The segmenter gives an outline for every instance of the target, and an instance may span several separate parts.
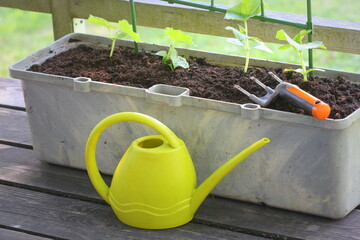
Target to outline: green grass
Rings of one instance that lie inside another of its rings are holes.
[[[8,77],[8,69],[9,65],[42,48],[53,41],[52,25],[51,16],[48,14],[43,14],[23,11],[15,9],[1,8],[0,6],[0,47],[1,45],[0,54],[0,77]]]
[[[4,77],[8,77],[8,66],[13,63],[51,43],[53,39],[51,15],[47,14],[28,12],[15,9],[0,8],[0,45],[2,46],[0,52],[0,76]],[[317,16],[355,21],[360,21],[357,9],[360,9],[360,1],[346,0],[312,0],[313,16]],[[360,72],[360,55],[317,50],[314,53],[314,62],[316,67],[322,67],[346,71],[356,72]],[[226,42],[225,38],[219,37],[207,36],[191,33],[197,46],[178,45],[180,46],[222,53],[244,55],[243,50]],[[267,5],[269,10],[301,14],[306,14],[306,0],[269,0]],[[276,54],[269,54],[254,50],[251,54],[251,58],[258,58],[295,63],[299,62],[296,56],[289,51],[276,51],[279,45],[275,44],[267,44]],[[138,27],[138,30],[144,42],[163,44],[168,45],[169,41],[162,29],[154,29],[143,27]],[[106,35],[107,33],[87,23],[87,32]],[[238,1],[234,0],[215,0],[216,4],[222,4],[233,5]]]

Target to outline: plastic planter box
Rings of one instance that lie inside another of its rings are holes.
[[[333,218],[340,218],[346,215],[360,203],[360,109],[345,119],[320,121],[312,117],[263,108],[254,104],[235,104],[189,96],[189,89],[162,85],[156,85],[148,89],[144,89],[96,82],[83,78],[76,79],[26,71],[30,66],[80,44],[86,44],[98,47],[109,47],[109,40],[105,38],[81,34],[70,34],[39,51],[14,64],[10,68],[11,76],[22,80],[23,87],[35,154],[39,160],[61,165],[84,169],[84,151],[87,138],[93,127],[103,118],[114,113],[126,111],[133,111],[147,114],[163,122],[174,131],[176,135],[185,141],[195,164],[200,183],[228,159],[253,142],[263,137],[271,138],[271,143],[253,154],[223,179],[213,192],[217,195],[287,209]],[[133,140],[142,136],[156,133],[145,126],[130,122],[113,125],[103,135],[98,145],[98,162],[100,170],[104,173],[112,173],[120,158]],[[210,62],[222,64],[241,64],[245,59],[238,57],[182,49],[180,54],[204,57]],[[272,67],[280,67],[282,63],[272,63],[267,61],[253,60],[252,65]],[[151,51],[157,51],[165,47],[146,44],[142,44],[141,48]],[[132,42],[122,41],[117,43],[126,46],[133,46]],[[70,38],[77,39],[81,42],[69,42]],[[337,74],[328,70],[327,74]]]

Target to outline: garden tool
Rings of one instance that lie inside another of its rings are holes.
[[[326,119],[329,115],[331,110],[329,105],[301,89],[296,85],[288,83],[283,81],[277,76],[274,73],[270,72],[269,73],[272,77],[280,83],[275,89],[275,90],[267,86],[254,77],[249,77],[253,80],[259,85],[266,91],[266,95],[262,97],[258,97],[250,93],[238,85],[233,86],[246,95],[253,101],[263,107],[267,106],[279,96],[280,96],[288,100],[292,103],[301,108],[308,114],[320,120]]]
[[[162,229],[175,227],[188,223],[193,217],[195,212],[206,197],[219,181],[240,162],[249,155],[271,141],[266,138],[259,140],[226,162],[198,187],[196,189],[196,173],[191,157],[184,142],[180,139],[167,127],[156,119],[143,114],[131,112],[123,112],[109,116],[98,123],[92,131],[88,139],[85,152],[86,167],[90,178],[95,188],[101,196],[112,208],[118,218],[124,223],[134,227],[149,229]],[[132,121],[144,124],[158,131],[161,135],[147,136],[134,140],[122,158],[115,171],[110,188],[106,185],[99,172],[96,161],[96,146],[101,133],[109,126],[121,121]]]

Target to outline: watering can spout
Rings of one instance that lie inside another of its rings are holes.
[[[269,138],[264,138],[254,143],[245,149],[229,160],[208,177],[194,192],[191,199],[191,203],[190,208],[191,214],[195,213],[201,204],[210,192],[223,178],[227,174],[238,164],[248,156],[266,144],[270,142]]]

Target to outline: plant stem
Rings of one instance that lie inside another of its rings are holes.
[[[166,62],[169,58],[170,60],[170,49],[172,49],[174,44],[174,41],[171,41],[170,45],[169,43],[169,47],[165,60],[166,58]]]
[[[113,40],[112,38],[112,45],[110,55],[110,59],[112,56],[114,51],[116,39],[115,37]]]
[[[107,28],[109,32],[109,37],[110,35],[109,39],[112,40],[112,45],[110,53],[110,57],[109,55],[110,59],[112,57],[115,45],[115,40],[116,42],[115,36],[113,36],[113,35],[110,28],[108,26]]]
[[[171,41],[165,60],[166,61],[165,64],[170,65],[168,66],[172,69],[170,70],[174,70],[174,67],[170,57],[171,48],[172,50],[174,47],[175,42],[173,41]]]
[[[246,73],[248,69],[250,54],[249,40],[247,39],[245,39],[245,47],[246,59],[244,69],[244,73]],[[248,32],[247,21],[244,21],[245,31],[245,35],[248,36]]]
[[[307,80],[307,72],[305,63],[303,57],[302,51],[299,51],[298,54],[300,58],[302,67],[302,73],[304,82],[308,81]]]

